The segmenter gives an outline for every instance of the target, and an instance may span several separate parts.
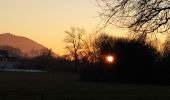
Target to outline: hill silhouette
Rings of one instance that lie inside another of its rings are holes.
[[[3,33],[1,34],[0,35],[0,46],[7,46],[5,45],[11,46],[17,48],[19,48],[22,52],[26,54],[30,54],[30,51],[34,49],[35,50],[40,50],[46,48],[46,47],[28,38],[20,36],[17,36],[10,33]]]

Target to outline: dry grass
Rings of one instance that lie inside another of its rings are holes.
[[[63,72],[53,73],[32,73],[10,72],[0,72],[0,100],[169,100],[170,98],[170,86],[146,85],[123,84],[105,83],[99,83],[81,82],[76,79],[78,79],[78,75],[76,74]]]

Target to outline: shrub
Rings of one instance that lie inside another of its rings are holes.
[[[85,77],[86,75],[86,81],[89,77],[90,80],[93,79],[92,77],[96,76],[95,79],[96,80],[111,81],[117,80],[130,81],[139,81],[150,80],[152,77],[155,64],[159,55],[156,49],[150,44],[143,41],[140,41],[135,39],[129,40],[131,39],[118,38],[114,38],[110,36],[106,35],[102,36],[101,36],[95,40],[96,44],[95,46],[98,51],[99,49],[100,55],[99,53],[100,58],[99,62],[95,63],[96,64],[92,66],[94,67],[89,66],[83,69],[82,77]],[[112,64],[107,64],[103,58],[103,57],[108,54],[111,54],[115,56],[116,60],[116,62]]]

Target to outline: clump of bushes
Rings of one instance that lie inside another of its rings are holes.
[[[73,62],[65,59],[66,58],[60,57],[55,57],[52,52],[52,51],[48,49],[44,49],[38,52],[39,53],[37,56],[31,57],[25,57],[20,60],[21,64],[20,68],[23,69],[31,69],[42,70],[50,72],[66,71],[72,72],[74,70],[74,66]]]
[[[87,67],[82,69],[81,79],[83,80],[87,80],[104,81],[148,81],[152,80],[152,76],[154,75],[154,68],[158,60],[160,54],[158,52],[152,45],[144,41],[143,41],[136,39],[115,38],[114,38],[105,34],[100,36],[95,40],[95,47],[98,51],[99,59],[99,61],[92,64],[87,65]],[[107,64],[103,58],[103,57],[108,54],[111,54],[115,56],[116,61],[112,64]]]

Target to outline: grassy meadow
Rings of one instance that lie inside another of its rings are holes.
[[[82,82],[78,80],[78,74],[69,73],[69,72],[47,73],[36,73],[16,72],[0,72],[0,100],[169,100],[170,96],[170,86],[150,85],[141,85],[129,84],[107,83],[100,83],[86,82]]]

